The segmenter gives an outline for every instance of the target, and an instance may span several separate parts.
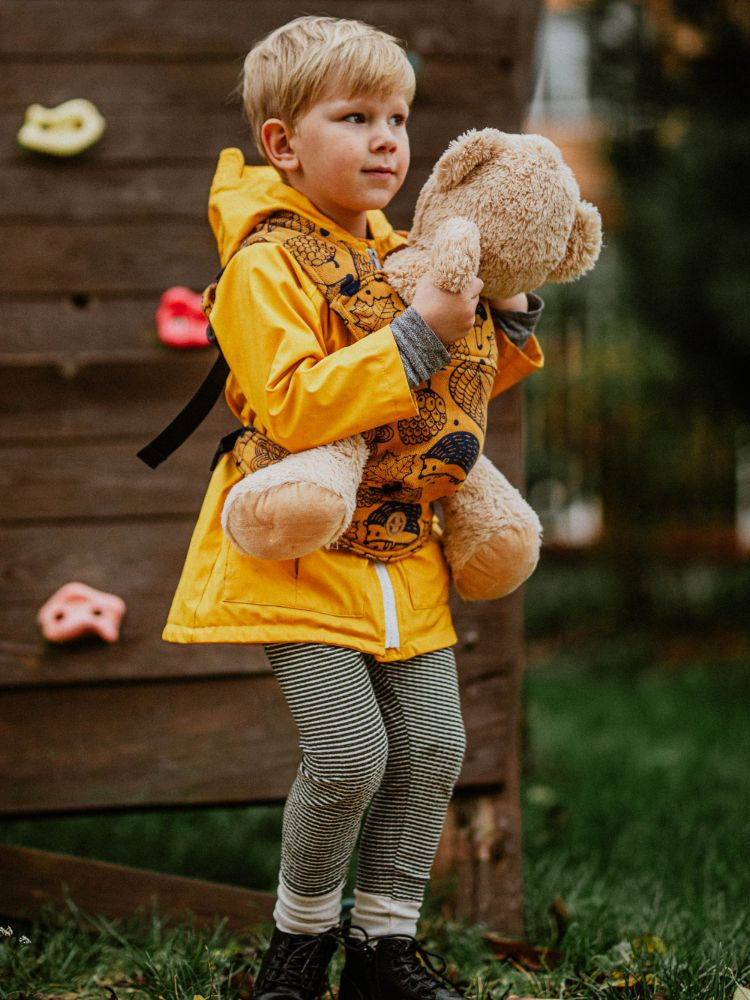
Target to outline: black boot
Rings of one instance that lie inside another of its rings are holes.
[[[319,935],[291,934],[274,929],[269,947],[264,956],[254,985],[253,1000],[318,1000],[324,987],[327,967],[338,946],[341,933],[340,928],[336,926]]]
[[[407,935],[390,935],[379,937],[375,948],[366,940],[359,939],[346,932],[346,959],[340,982],[339,1000],[456,1000],[464,995],[444,976],[445,961],[434,953],[426,951],[415,938]],[[439,960],[441,968],[437,969],[430,962],[431,957]]]

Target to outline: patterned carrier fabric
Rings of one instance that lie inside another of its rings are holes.
[[[380,561],[392,561],[406,557],[427,543],[433,531],[433,502],[458,490],[483,449],[489,399],[497,368],[498,351],[492,318],[486,306],[480,302],[471,334],[450,346],[451,362],[427,382],[412,391],[419,415],[364,431],[363,436],[370,450],[358,493],[354,518],[335,546]],[[281,242],[301,265],[345,323],[354,341],[384,327],[407,307],[369,257],[301,216],[285,211],[270,216],[238,249],[260,242]],[[245,475],[285,458],[288,452],[254,428],[246,428],[235,444],[234,461]],[[209,314],[216,286],[206,290],[204,306]]]

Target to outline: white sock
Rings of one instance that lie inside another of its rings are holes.
[[[351,912],[352,936],[362,936],[357,933],[357,926],[366,931],[369,937],[374,938],[386,935],[399,934],[415,936],[421,907],[421,902],[398,900],[385,896],[365,892],[354,889],[355,904]]]
[[[293,934],[320,934],[339,923],[344,882],[337,888],[323,895],[309,896],[296,893],[287,887],[279,877],[276,903],[273,914],[276,925],[282,932]]]

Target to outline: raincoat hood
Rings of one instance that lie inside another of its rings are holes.
[[[275,169],[269,166],[247,166],[242,151],[237,148],[227,148],[221,152],[210,190],[208,215],[217,243],[221,263],[224,267],[240,244],[267,216],[280,210],[293,211],[330,230],[335,237],[355,245],[367,246],[370,241],[358,238],[338,226],[316,208],[308,198],[283,181]],[[367,213],[369,230],[376,242],[396,235],[382,212],[375,210]],[[393,245],[403,243],[403,238],[397,238]]]

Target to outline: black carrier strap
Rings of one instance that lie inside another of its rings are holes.
[[[200,425],[205,419],[221,395],[230,370],[210,321],[206,331],[207,339],[218,350],[218,356],[209,372],[193,396],[172,421],[148,444],[137,453],[137,457],[153,470],[174,453]],[[221,440],[210,467],[212,471],[221,455],[233,447],[234,441],[242,430],[240,428],[229,445],[230,434]],[[213,281],[214,289],[225,270],[224,266]]]
[[[186,441],[207,416],[220,396],[230,369],[217,342],[216,344],[219,354],[207,376],[187,404],[161,433],[137,453],[137,457],[154,470]]]

